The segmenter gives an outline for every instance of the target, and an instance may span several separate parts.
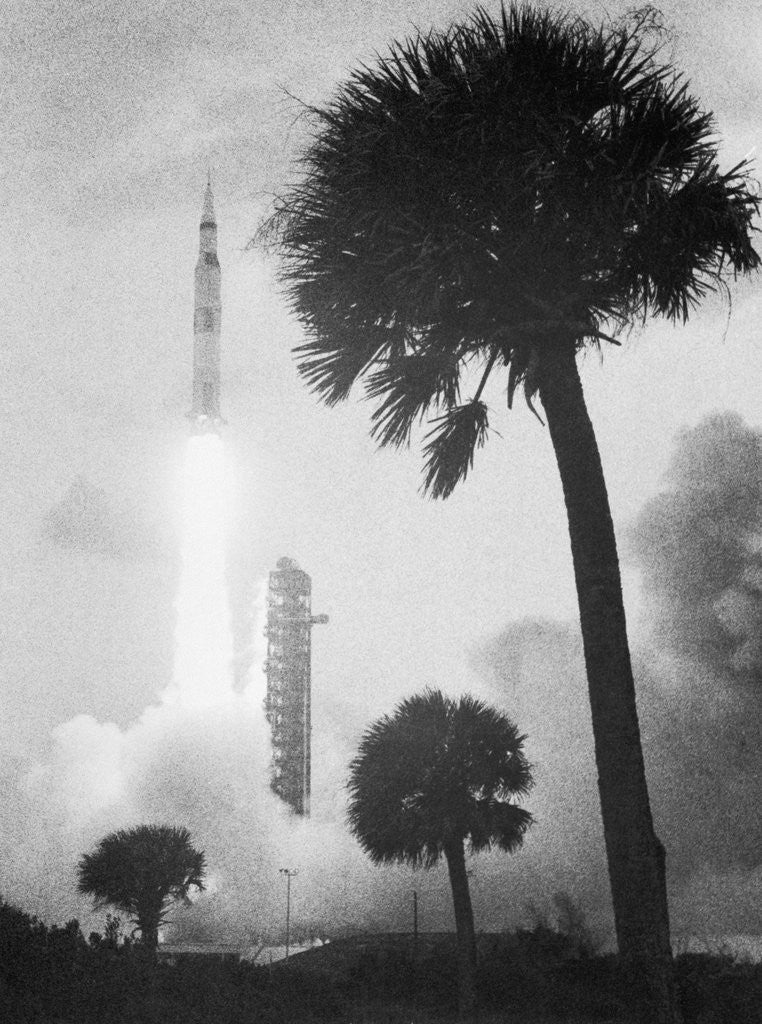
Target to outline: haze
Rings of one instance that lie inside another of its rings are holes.
[[[419,497],[421,453],[377,452],[368,436],[369,409],[360,400],[326,411],[298,381],[289,349],[300,340],[274,285],[274,266],[247,245],[268,208],[271,193],[296,172],[292,161],[308,130],[301,103],[324,100],[348,69],[419,26],[443,25],[473,9],[464,3],[234,3],[54,2],[8,4],[2,50],[5,59],[2,272],[3,471],[0,480],[0,662],[4,793],[1,894],[51,921],[88,913],[73,893],[74,858],[124,814],[186,813],[191,829],[224,791],[213,841],[231,891],[273,888],[284,849],[299,851],[306,841],[278,825],[263,848],[244,830],[277,817],[266,795],[251,796],[265,740],[242,727],[174,725],[172,752],[158,755],[163,728],[147,710],[170,682],[173,665],[180,480],[190,398],[194,258],[203,189],[210,164],[220,232],[225,440],[238,482],[228,570],[239,678],[260,670],[255,604],[267,573],[282,554],[295,558],[313,576],[313,608],[332,620],[314,636],[316,855],[302,866],[304,915],[332,922],[352,903],[351,922],[378,925],[387,885],[345,836],[341,811],[343,772],[363,725],[426,684],[484,695],[516,717],[537,767],[536,827],[521,856],[487,861],[474,891],[479,928],[499,927],[562,887],[583,899],[605,931],[608,908],[569,546],[561,493],[547,431],[520,406],[504,414],[468,481],[444,504]],[[625,559],[626,597],[640,665],[640,696],[656,814],[670,854],[676,934],[759,931],[759,845],[750,826],[759,808],[759,696],[760,394],[762,301],[757,278],[732,290],[709,301],[688,327],[637,326],[622,348],[586,358],[583,373]],[[762,15],[755,5],[726,1],[696,16],[692,4],[665,2],[666,48],[718,122],[726,168],[758,150],[762,134]],[[699,506],[711,538],[730,537],[720,569],[680,524]],[[213,916],[223,930],[270,914],[268,901],[225,908],[224,885]],[[690,625],[697,607],[726,656],[698,644]],[[435,877],[425,926],[450,926]],[[202,800],[184,773],[192,750],[210,790]],[[403,872],[385,924],[398,923],[411,881]],[[596,20],[631,6],[619,1],[578,7]],[[698,835],[685,825],[685,803],[712,825]],[[137,779],[128,795],[108,787],[116,777]],[[732,502],[717,500],[717,478],[735,495]]]

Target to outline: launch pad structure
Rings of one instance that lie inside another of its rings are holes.
[[[313,625],[327,623],[328,615],[313,615],[311,609],[311,577],[291,558],[281,558],[270,575],[267,599],[267,658],[265,665],[267,680],[265,707],[266,717],[271,729],[272,748],[271,789],[299,815],[308,816],[310,812],[311,780],[311,633]]]
[[[311,610],[311,578],[290,558],[281,558],[269,578],[266,636],[267,642],[265,713],[271,730],[272,750],[271,789],[299,815],[308,816],[310,811],[311,779],[311,631],[314,624],[328,622],[327,615],[313,616]],[[223,423],[220,408],[221,274],[217,251],[217,226],[211,182],[207,180],[199,229],[199,248],[194,281],[194,333],[192,406],[188,414],[194,434],[219,433]]]

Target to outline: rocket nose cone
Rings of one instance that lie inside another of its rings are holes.
[[[210,183],[207,183],[205,190],[202,214],[202,222],[216,223],[215,216],[212,191]]]

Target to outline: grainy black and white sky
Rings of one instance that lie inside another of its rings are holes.
[[[245,645],[249,607],[259,582],[282,554],[296,558],[314,578],[314,607],[332,618],[314,637],[316,746],[344,759],[364,723],[425,684],[479,691],[515,714],[549,773],[535,806],[549,808],[533,857],[557,871],[548,886],[573,888],[576,868],[600,837],[582,821],[595,813],[592,765],[586,764],[586,707],[570,714],[563,678],[581,679],[570,556],[561,494],[547,433],[523,407],[495,414],[493,436],[467,483],[444,505],[419,497],[420,453],[376,452],[367,434],[369,409],[360,401],[327,411],[300,385],[289,349],[300,339],[278,296],[271,263],[247,247],[276,189],[294,175],[293,159],[307,131],[298,102],[324,100],[349,69],[400,36],[468,14],[471,4],[432,2],[191,2],[11,0],[4,7],[0,264],[2,291],[0,502],[0,737],[4,746],[3,788],[15,794],[0,890],[49,917],[68,913],[66,885],[45,889],[55,854],[21,886],[13,866],[29,837],[28,780],[58,757],[53,731],[81,714],[126,730],[166,685],[172,672],[178,476],[187,430],[191,366],[193,274],[202,191],[210,162],[218,215],[223,285],[223,404],[239,486],[230,582],[237,633]],[[666,600],[658,582],[682,556],[678,537],[661,569],[648,560],[667,534],[663,493],[686,485],[669,467],[681,429],[726,464],[748,443],[752,461],[739,463],[758,491],[762,296],[758,279],[733,288],[732,311],[717,297],[684,328],[655,323],[635,330],[622,349],[588,356],[582,368],[619,532],[626,537],[625,588],[634,633],[644,652],[656,807],[670,829],[670,793],[696,770],[677,756],[670,715],[685,747],[685,692],[705,694],[694,717],[728,722],[759,688],[736,663],[720,667],[683,637],[681,620],[667,641],[648,627],[648,611]],[[756,3],[726,0],[704,8],[683,0],[660,5],[669,31],[666,48],[716,118],[727,168],[762,146],[762,13]],[[685,929],[757,930],[759,918],[726,914],[729,899],[741,906],[760,880],[755,855],[689,856],[675,838]],[[717,756],[737,781],[717,800],[738,815],[745,775],[759,774],[759,762]],[[591,2],[570,7],[598,20],[632,5]],[[579,808],[553,839],[548,822],[576,800]],[[690,618],[696,577],[688,575],[679,594]],[[737,528],[745,541],[760,529],[754,510]],[[564,759],[564,750],[578,751],[579,785]],[[728,683],[691,688],[703,671]],[[719,627],[732,632],[726,600]],[[721,578],[715,598],[738,584]],[[692,501],[675,497],[678,518]],[[38,848],[51,839],[39,825]]]

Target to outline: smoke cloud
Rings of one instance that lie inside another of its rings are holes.
[[[263,587],[250,586],[252,606],[238,617],[246,635],[245,650],[212,705],[196,706],[179,700],[177,679],[126,729],[81,714],[53,730],[51,755],[42,764],[7,758],[2,767],[6,804],[0,812],[1,893],[49,920],[77,915],[86,923],[103,924],[74,893],[76,861],[111,829],[152,822],[186,826],[209,864],[209,888],[188,908],[178,908],[169,938],[233,942],[278,941],[284,928],[285,883],[278,869],[294,868],[292,920],[296,934],[336,934],[349,930],[408,930],[411,923],[411,890],[418,890],[421,928],[434,931],[453,926],[447,870],[420,871],[372,866],[345,829],[346,771],[368,719],[361,690],[341,694],[319,685],[313,704],[313,817],[298,819],[268,789],[269,737],[263,714]],[[762,845],[760,749],[760,434],[729,414],[706,420],[679,436],[663,491],[645,505],[626,538],[624,553],[641,571],[644,613],[635,659],[641,721],[657,828],[667,847],[675,935],[751,932],[762,928],[757,899]],[[494,931],[519,923],[529,902],[547,909],[554,893],[565,889],[584,906],[598,935],[611,935],[611,917],[583,657],[577,624],[524,620],[510,625],[471,654],[475,681],[448,687],[454,697],[468,689],[504,710],[524,733],[537,784],[526,802],[536,820],[520,853],[481,855],[469,864],[477,928]]]
[[[762,681],[762,435],[733,414],[715,415],[680,434],[667,475],[667,487],[644,507],[630,531],[627,546],[630,557],[642,571],[644,589],[649,599],[649,627],[657,643],[721,675],[724,685],[746,685],[758,690]]]
[[[44,918],[61,920],[74,915],[96,924],[86,901],[76,896],[76,866],[80,856],[111,830],[149,823],[187,826],[195,844],[205,852],[209,871],[208,888],[189,909],[177,908],[171,937],[246,943],[276,938],[284,926],[284,895],[280,868],[294,869],[293,935],[403,927],[409,916],[409,870],[373,868],[348,834],[344,821],[346,766],[357,739],[347,724],[358,718],[359,708],[315,708],[316,749],[315,814],[309,821],[294,815],[269,789],[270,739],[264,716],[264,588],[254,586],[250,611],[236,620],[244,626],[237,644],[231,628],[229,550],[230,476],[221,437],[208,433],[190,438],[183,476],[181,556],[176,605],[175,654],[172,675],[150,705],[126,728],[81,713],[52,730],[50,756],[32,765],[20,757],[3,765],[14,792],[0,812],[1,893]],[[114,552],[119,523],[102,492],[79,480],[45,525],[56,541],[93,553]],[[430,926],[448,927],[451,915],[446,899],[446,874],[433,872],[427,905]]]
[[[701,885],[704,907],[718,905],[731,928],[743,922],[748,931],[762,927],[758,901],[746,899],[752,882],[759,883],[762,863],[762,822],[758,811],[762,801],[762,434],[734,414],[713,415],[678,436],[663,491],[645,505],[628,534],[626,552],[642,573],[648,643],[643,653],[646,686],[653,709],[649,723],[654,751],[655,805],[667,824],[674,875],[679,886]],[[707,880],[715,878],[718,894],[712,897]]]
[[[578,626],[566,623],[526,619],[511,625],[472,654],[473,667],[482,680],[483,694],[491,703],[503,708],[526,736],[525,746],[536,783],[526,803],[536,819],[527,839],[518,900],[521,910],[531,903],[547,910],[554,892],[566,891],[584,907],[598,935],[611,938],[613,927],[608,890],[608,879],[598,797],[584,659]],[[494,899],[504,899],[496,889]]]
[[[430,871],[374,866],[349,834],[345,824],[347,766],[368,723],[361,696],[323,694],[313,702],[313,813],[310,819],[297,818],[269,789],[270,736],[262,712],[264,650],[252,652],[252,672],[245,687],[210,706],[184,706],[172,685],[127,729],[82,714],[53,730],[53,751],[44,764],[16,766],[15,801],[0,814],[25,826],[1,830],[0,847],[4,869],[2,895],[47,918],[63,920],[76,914],[88,927],[102,927],[103,915],[92,915],[86,900],[74,896],[76,861],[109,831],[146,822],[187,826],[197,847],[205,851],[209,872],[209,889],[188,908],[177,908],[167,938],[171,941],[276,942],[284,937],[285,883],[278,870],[286,866],[299,872],[292,882],[292,934],[335,936],[348,931],[408,931],[412,923],[412,889],[417,891],[421,929],[449,930],[453,923],[449,881],[443,864]],[[553,761],[568,780],[562,793],[551,789],[544,769],[528,805],[538,819],[522,851],[512,857],[496,852],[471,859],[471,885],[478,928],[497,931],[521,921],[529,901],[542,906],[558,888],[578,892],[579,861],[590,865],[585,882],[589,905],[605,905],[602,851],[592,852],[573,826],[581,793],[592,793],[592,769],[573,737],[564,745],[550,745]],[[523,721],[509,692],[489,685],[482,692],[534,730],[534,718]],[[552,791],[566,804],[564,815],[545,802]],[[596,822],[595,799],[591,796],[582,818]],[[534,744],[530,755],[546,763],[546,752]],[[574,686],[584,687],[579,665],[574,670]],[[261,619],[252,634],[262,636]],[[552,628],[548,637],[555,646],[557,637]]]
[[[208,888],[189,908],[178,907],[167,935],[169,941],[282,942],[286,890],[278,869],[286,867],[299,871],[292,884],[292,935],[333,935],[349,930],[407,929],[412,875],[406,868],[373,868],[344,827],[344,785],[348,752],[343,745],[315,771],[316,813],[309,821],[295,816],[269,789],[270,742],[262,707],[262,693],[255,675],[243,693],[230,693],[213,706],[183,706],[170,688],[127,729],[82,714],[52,730],[52,751],[44,763],[31,764],[20,758],[3,760],[4,791],[9,795],[0,813],[0,862],[2,866],[2,896],[51,921],[77,916],[89,928],[102,928],[104,913],[93,915],[87,900],[75,895],[77,861],[110,831],[148,822],[187,826],[196,846],[205,851],[209,871]],[[450,923],[446,873],[434,871],[426,882],[430,894],[426,904],[430,927],[448,928]],[[330,728],[323,715],[316,728]]]
[[[656,827],[667,848],[674,932],[680,934],[756,932],[762,928],[759,900],[751,896],[762,880],[762,656],[762,435],[733,414],[712,416],[678,435],[663,490],[647,503],[625,536],[624,556],[641,571],[644,616],[635,635],[634,659],[640,718]],[[605,876],[592,736],[578,628],[555,623],[526,621],[513,624],[475,655],[476,670],[493,683],[492,698],[508,704],[528,737],[539,786],[533,798],[554,832],[552,865],[569,864],[569,890],[585,901],[609,903],[605,890],[596,891],[591,878]]]
[[[117,508],[104,490],[92,484],[84,476],[79,476],[71,484],[59,502],[52,507],[44,518],[42,530],[44,538],[59,547],[126,560],[156,560],[161,557],[162,546],[158,531],[136,510],[130,508],[123,503]]]

